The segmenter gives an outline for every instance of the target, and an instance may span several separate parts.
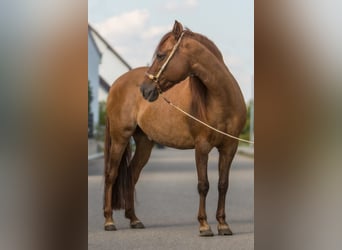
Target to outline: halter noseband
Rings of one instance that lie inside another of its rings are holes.
[[[174,46],[172,50],[167,59],[161,67],[156,75],[151,74],[147,72],[145,74],[148,78],[157,84],[158,90],[160,93],[161,91],[160,87],[158,83],[159,83],[159,78],[162,73],[165,69],[167,65],[175,53],[180,44],[181,41],[185,32],[186,31],[183,31],[180,36],[180,37]]]

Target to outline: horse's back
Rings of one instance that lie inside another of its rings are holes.
[[[122,107],[122,105],[130,103],[137,98],[138,98],[140,85],[143,80],[144,76],[144,72],[146,71],[146,67],[139,67],[141,68],[136,68],[129,71],[125,73],[115,80],[110,89],[107,99],[107,107],[109,112],[113,107]]]

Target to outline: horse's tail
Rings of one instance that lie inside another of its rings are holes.
[[[127,145],[120,161],[117,177],[114,184],[112,186],[112,209],[116,210],[125,208],[125,203],[126,197],[129,191],[134,188],[132,176],[132,171],[129,165],[131,158],[131,145],[129,140]],[[105,163],[105,174],[113,167],[110,154],[110,150],[112,142],[111,140],[109,128],[109,120],[107,117],[106,124],[105,147],[104,151]]]

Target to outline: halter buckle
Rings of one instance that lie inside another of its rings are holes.
[[[155,82],[159,81],[158,80],[158,78],[154,75],[150,74],[147,72],[145,72],[145,75],[151,80]]]

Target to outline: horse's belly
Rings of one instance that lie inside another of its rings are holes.
[[[188,130],[185,126],[176,125],[172,126],[154,126],[153,124],[145,125],[143,123],[139,125],[146,135],[152,140],[160,144],[170,147],[182,149],[189,149],[194,148],[194,140]]]
[[[184,149],[189,149],[194,148],[194,139],[191,133],[188,123],[186,123],[186,119],[173,110],[170,113],[169,110],[162,110],[165,112],[145,112],[138,117],[137,121],[139,126],[148,137],[152,140],[163,145],[175,148]]]

